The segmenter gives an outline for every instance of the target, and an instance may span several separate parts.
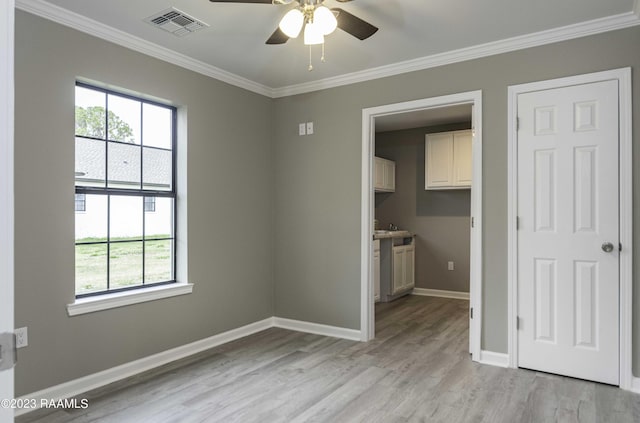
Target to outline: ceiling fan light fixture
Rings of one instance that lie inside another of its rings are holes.
[[[304,31],[304,45],[309,45],[324,44],[324,35],[320,27],[314,22],[312,23],[306,23]]]
[[[337,20],[335,16],[331,10],[324,6],[320,6],[315,9],[313,16],[313,20],[314,24],[318,26],[323,35],[327,35],[331,33],[336,29],[337,25]]]
[[[282,32],[290,38],[297,38],[301,30],[304,23],[304,15],[299,9],[295,8],[286,13],[279,23],[279,27]]]

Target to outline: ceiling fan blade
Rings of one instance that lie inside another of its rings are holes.
[[[339,2],[344,3],[352,1],[353,0],[336,0]]]
[[[272,4],[272,0],[208,0],[211,2],[219,2],[240,3],[251,3],[268,4]]]
[[[337,13],[336,20],[337,18],[337,27],[359,39],[363,40],[368,38],[378,31],[378,28],[340,8],[333,8],[331,10]]]
[[[265,43],[266,44],[274,45],[277,44],[282,44],[286,43],[289,39],[289,37],[281,31],[279,26]]]

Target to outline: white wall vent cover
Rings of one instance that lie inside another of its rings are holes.
[[[187,35],[204,28],[209,27],[209,25],[192,17],[181,11],[175,8],[169,8],[144,19],[144,21],[156,27],[171,33],[176,36],[181,37]]]

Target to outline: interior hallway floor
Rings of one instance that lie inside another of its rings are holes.
[[[367,344],[273,328],[84,395],[91,403],[86,410],[39,411],[17,418],[17,423],[106,422],[190,423],[195,422],[475,422],[640,422],[640,396],[611,386],[521,369],[505,369],[471,362],[468,352],[468,301],[414,296],[408,296],[393,302],[376,305],[376,339]]]

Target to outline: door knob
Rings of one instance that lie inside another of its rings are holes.
[[[613,251],[614,247],[612,243],[610,242],[604,242],[601,247],[604,252],[609,253]]]

